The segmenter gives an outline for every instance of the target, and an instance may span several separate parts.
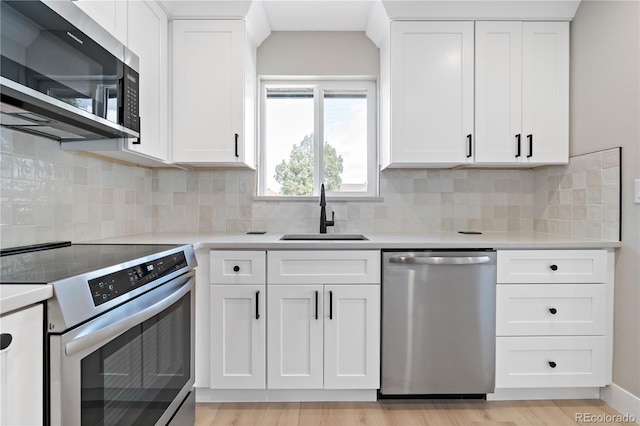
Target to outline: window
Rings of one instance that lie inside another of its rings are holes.
[[[327,195],[342,197],[366,197],[377,196],[376,104],[375,82],[371,81],[263,81],[261,87],[262,100],[261,111],[262,124],[258,191],[260,196],[317,196],[320,192],[320,185],[324,183]]]

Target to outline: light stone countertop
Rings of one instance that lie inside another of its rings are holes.
[[[338,241],[334,240],[322,241],[281,241],[282,233],[269,233],[262,235],[231,234],[199,233],[149,233],[90,241],[94,243],[147,244],[191,244],[197,249],[311,249],[452,249],[486,248],[501,249],[588,249],[615,248],[623,246],[620,242],[583,238],[576,238],[540,233],[524,233],[494,232],[477,235],[465,235],[455,232],[441,233],[405,234],[364,233],[369,241]]]
[[[28,284],[5,284],[0,286],[0,315],[2,315],[45,300],[53,297],[53,288],[51,285],[41,284],[34,285]]]

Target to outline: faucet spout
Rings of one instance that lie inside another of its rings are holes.
[[[324,184],[321,184],[320,207],[321,207],[320,216],[320,228],[319,232],[326,235],[328,226],[334,226],[335,220],[335,212],[332,212],[332,218],[329,222],[326,218],[326,204]]]

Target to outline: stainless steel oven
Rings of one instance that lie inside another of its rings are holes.
[[[194,379],[194,273],[190,272],[103,315],[64,334],[51,336],[51,423],[55,425],[144,425],[167,424],[192,390]]]
[[[107,245],[81,245],[76,244],[34,252],[2,257],[2,284],[47,282],[54,287],[54,297],[47,302],[48,352],[48,392],[45,423],[53,425],[193,425],[195,420],[194,359],[195,255],[191,246]]]

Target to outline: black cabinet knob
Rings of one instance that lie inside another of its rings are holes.
[[[551,266],[550,264],[550,268],[552,271],[556,271],[558,270],[558,266],[554,264],[552,264]]]
[[[240,271],[240,267],[237,265],[236,264],[233,268],[234,273],[235,272],[239,272]]]
[[[554,368],[558,365],[555,362],[551,361],[548,362],[548,363],[551,368]]]
[[[555,315],[557,313],[557,309],[555,308],[549,308],[549,312],[553,315]]]
[[[4,350],[8,348],[12,342],[12,335],[8,333],[2,333],[0,336],[0,350]]]

